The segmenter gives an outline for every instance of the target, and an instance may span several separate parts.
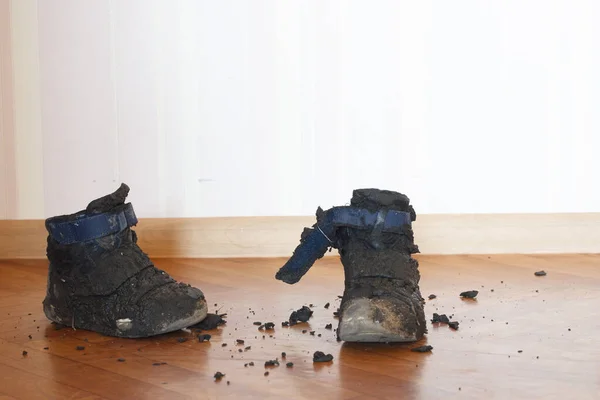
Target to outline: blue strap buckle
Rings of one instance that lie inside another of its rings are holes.
[[[121,209],[117,211],[90,215],[84,214],[78,215],[76,219],[65,221],[60,217],[50,219],[46,221],[46,227],[51,236],[59,243],[65,245],[93,240],[109,235],[118,233],[129,227],[137,225],[138,220],[133,209],[133,206],[129,203]]]

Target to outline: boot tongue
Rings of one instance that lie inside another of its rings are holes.
[[[126,184],[122,183],[120,187],[113,193],[97,199],[89,203],[86,209],[86,213],[94,214],[108,212],[117,207],[123,205],[128,195],[130,188]]]
[[[357,189],[353,191],[353,195],[351,201],[351,206],[361,208],[365,208],[372,212],[378,211],[382,209],[390,209],[400,211],[408,211],[410,200],[406,195],[394,191],[375,189]]]

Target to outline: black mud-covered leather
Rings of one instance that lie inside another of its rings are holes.
[[[157,268],[137,244],[137,234],[127,226],[124,230],[80,243],[60,244],[50,233],[47,245],[47,255],[50,262],[46,297],[43,302],[45,315],[51,320],[65,325],[120,337],[145,337],[180,329],[200,322],[206,314],[206,303],[202,290],[177,282],[164,271]],[[86,211],[54,218],[63,221],[77,221],[80,215],[97,215],[117,213],[127,206],[123,204],[129,188],[123,184],[115,193],[91,202]]]
[[[92,242],[67,245],[60,245],[51,238],[48,239],[48,248],[47,253],[50,263],[56,268],[56,272],[62,277],[71,288],[73,294],[78,295],[106,295],[112,293],[125,281],[153,263],[139,248],[133,240],[132,231],[128,229],[115,235],[111,235]]]

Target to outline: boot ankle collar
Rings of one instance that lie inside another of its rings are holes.
[[[90,215],[83,213],[71,217],[67,220],[63,217],[51,218],[46,221],[46,228],[54,240],[63,245],[68,245],[98,239],[105,236],[118,233],[129,227],[136,225],[138,221],[132,206],[130,203],[117,210],[110,212]]]

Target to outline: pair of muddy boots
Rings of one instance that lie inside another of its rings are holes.
[[[131,228],[137,221],[132,205],[124,202],[130,189],[122,184],[116,192],[91,202],[86,209],[75,214],[51,218],[46,221],[48,236],[47,256],[50,261],[47,294],[43,303],[46,316],[54,322],[111,336],[135,338],[152,336],[182,329],[203,321],[207,315],[207,305],[203,294],[199,289],[175,281],[167,273],[156,268],[138,246],[136,233]],[[393,192],[374,190],[356,190],[350,207],[337,207],[325,212],[319,209],[315,226],[305,231],[301,243],[290,260],[277,274],[277,278],[289,283],[295,283],[329,247],[338,248],[345,268],[346,283],[340,311],[339,338],[346,341],[412,341],[420,339],[425,331],[422,299],[418,287],[418,264],[410,255],[418,251],[414,245],[411,227],[415,214],[406,196]]]

